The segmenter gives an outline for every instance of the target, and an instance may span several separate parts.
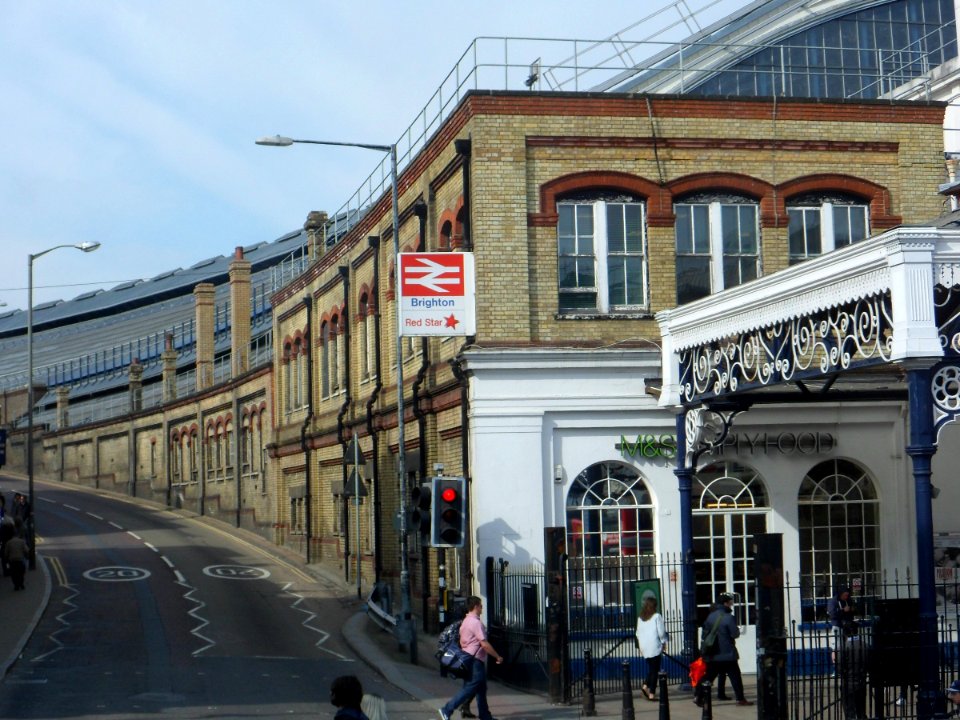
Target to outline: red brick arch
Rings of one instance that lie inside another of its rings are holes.
[[[783,204],[782,215],[786,215],[786,207],[791,197],[812,192],[842,192],[861,199],[869,204],[870,212],[870,230],[884,230],[902,224],[902,217],[892,213],[892,205],[889,190],[883,186],[858,177],[842,174],[829,174],[825,173],[804,176],[787,181],[778,186],[778,199]]]
[[[540,205],[539,212],[528,215],[528,226],[553,227],[558,223],[557,200],[568,194],[584,190],[611,190],[627,192],[645,199],[647,203],[647,223],[653,226],[673,225],[673,214],[669,193],[659,185],[642,177],[617,171],[584,171],[563,176],[547,182],[540,187]]]
[[[753,177],[736,173],[709,172],[687,175],[667,183],[671,196],[671,205],[675,198],[697,192],[732,192],[756,199],[759,202],[761,225],[765,227],[773,227],[786,223],[785,212],[780,213],[784,218],[778,217],[778,211],[775,186]]]

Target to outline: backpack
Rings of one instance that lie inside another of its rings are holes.
[[[437,652],[441,654],[445,650],[453,643],[453,647],[460,648],[459,634],[462,620],[458,620],[444,627],[438,637]]]
[[[440,673],[443,678],[449,674],[455,677],[464,677],[468,668],[464,665],[466,654],[461,651],[459,634],[462,620],[459,620],[445,627],[438,637],[438,643],[435,655],[440,664]]]

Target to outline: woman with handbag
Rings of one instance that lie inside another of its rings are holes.
[[[643,598],[635,633],[638,648],[642,657],[647,661],[647,677],[641,686],[641,691],[649,701],[654,701],[662,659],[662,655],[665,651],[668,638],[663,617],[657,610],[657,600],[652,593]]]

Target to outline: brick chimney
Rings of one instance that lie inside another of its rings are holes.
[[[229,274],[231,305],[231,351],[232,373],[235,377],[249,370],[249,351],[251,336],[251,263],[244,259],[242,247],[237,247],[229,269]]]

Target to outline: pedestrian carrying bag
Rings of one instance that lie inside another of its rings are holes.
[[[471,657],[460,648],[459,637],[459,631],[462,621],[458,621],[446,627],[440,634],[438,638],[438,648],[434,656],[439,660],[441,676],[451,675],[456,678],[465,678],[469,673],[469,661]]]
[[[451,675],[456,678],[464,678],[469,674],[472,657],[465,652],[458,646],[448,646],[443,650],[438,652],[437,656],[441,667],[441,675]]]
[[[718,616],[716,620],[708,633],[704,638],[701,648],[701,657],[708,658],[715,656],[719,651],[719,627],[723,616]]]

